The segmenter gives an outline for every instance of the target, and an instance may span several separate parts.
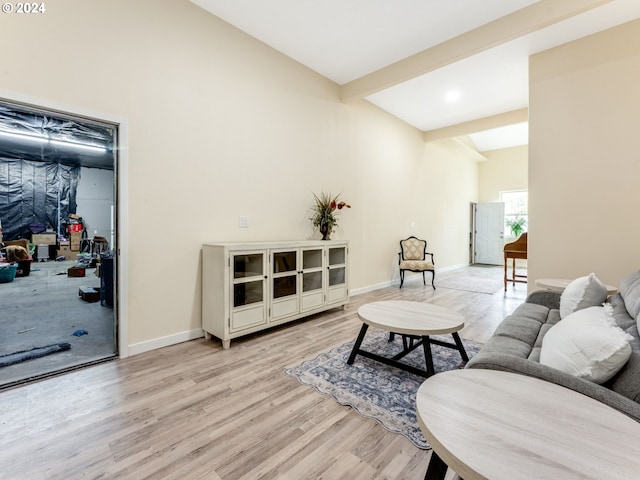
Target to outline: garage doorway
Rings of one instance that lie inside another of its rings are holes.
[[[118,247],[118,194],[117,190],[118,152],[118,124],[12,101],[0,101],[0,217],[3,247],[1,263],[15,265],[16,277],[4,276],[0,288],[0,387],[7,387],[116,358],[118,354],[117,263],[114,253]]]

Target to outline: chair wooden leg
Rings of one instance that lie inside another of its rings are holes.
[[[422,272],[423,279],[423,283],[426,287],[426,284],[425,271]]]
[[[404,280],[404,271],[402,270],[400,270],[400,287],[398,288],[402,288],[402,287]]]
[[[434,290],[436,289],[434,281],[435,279],[435,271],[433,270],[431,271],[432,275],[432,286]]]

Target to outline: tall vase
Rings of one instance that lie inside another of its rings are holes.
[[[319,228],[320,232],[322,235],[322,240],[330,240],[330,228],[328,223],[320,223]]]

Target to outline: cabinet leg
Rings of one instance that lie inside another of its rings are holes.
[[[222,345],[223,349],[229,349],[230,347],[230,339],[228,340],[222,340]]]
[[[204,332],[204,338],[207,340],[211,340],[212,336],[209,332],[205,331]]]

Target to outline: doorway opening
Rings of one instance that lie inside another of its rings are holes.
[[[523,233],[528,231],[528,190],[515,190],[513,191],[500,191],[500,201],[504,203],[504,216],[506,237],[506,241],[514,241]]]
[[[471,236],[470,263],[474,264],[497,265],[503,265],[504,227],[504,203],[500,202],[493,202],[489,203],[471,203],[471,219],[472,231]]]
[[[0,181],[1,269],[14,268],[16,276],[3,276],[0,287],[0,388],[7,387],[115,358],[118,354],[117,280],[115,255],[118,240],[117,211],[118,124],[11,101],[0,100]]]

